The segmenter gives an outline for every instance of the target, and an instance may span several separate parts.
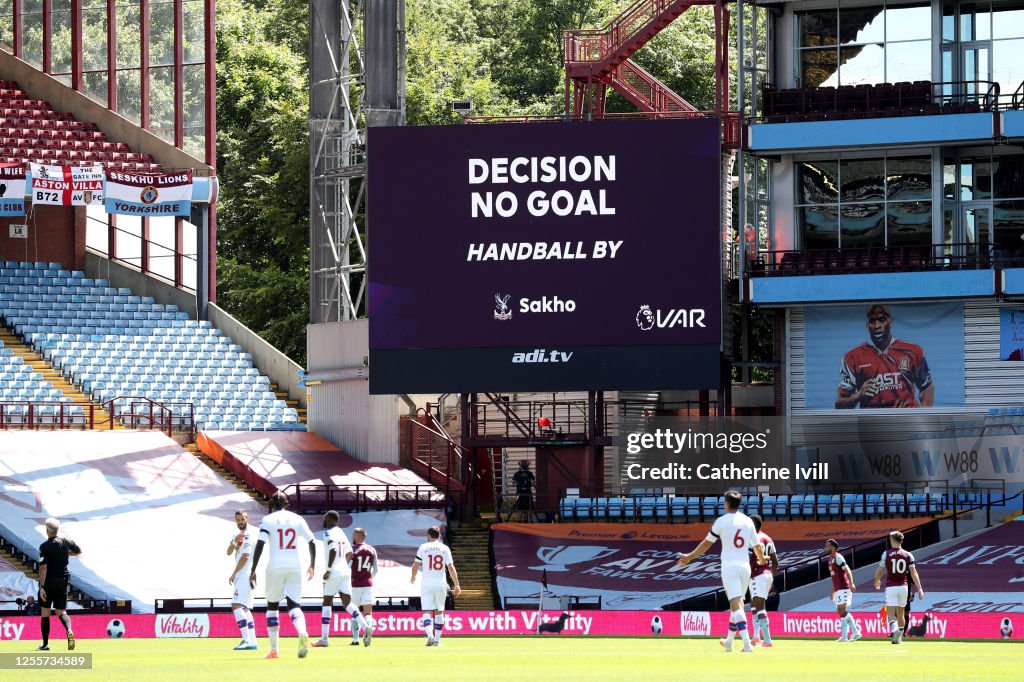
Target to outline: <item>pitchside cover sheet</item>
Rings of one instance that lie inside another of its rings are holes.
[[[371,392],[384,393],[507,390],[666,389],[717,385],[720,381],[721,303],[719,120],[714,119],[377,128],[369,130],[368,221],[371,228],[368,299]]]

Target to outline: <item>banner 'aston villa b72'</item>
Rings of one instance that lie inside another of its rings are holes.
[[[172,173],[160,174],[143,174],[106,170],[106,213],[143,216],[189,216],[191,211],[192,189],[192,170],[188,169]]]
[[[33,163],[31,167],[31,184],[33,205],[51,205],[74,206],[103,205],[103,168],[97,165],[75,167],[37,164]]]

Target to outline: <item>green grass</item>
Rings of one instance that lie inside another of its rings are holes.
[[[775,647],[750,654],[725,654],[713,639],[625,638],[518,637],[449,637],[438,650],[425,648],[423,638],[377,637],[370,648],[348,646],[347,637],[334,638],[329,649],[312,649],[305,660],[296,659],[296,639],[283,638],[280,660],[262,660],[268,642],[261,640],[262,652],[233,652],[234,639],[172,639],[80,640],[75,653],[94,653],[92,671],[0,671],[0,680],[91,680],[140,682],[144,680],[198,681],[253,680],[338,680],[351,679],[412,681],[427,679],[464,681],[513,680],[517,682],[621,680],[648,682],[663,680],[758,680],[792,682],[803,680],[975,680],[1020,680],[1024,648],[1017,642],[972,642],[910,641],[898,646],[879,640],[844,644],[821,640],[777,640]],[[37,643],[0,642],[0,653],[29,653]],[[63,653],[64,645],[58,638],[52,653]]]

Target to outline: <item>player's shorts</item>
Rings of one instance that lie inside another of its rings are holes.
[[[46,597],[44,600],[39,594],[39,607],[57,610],[65,610],[67,607],[68,583],[67,581],[52,583],[46,583],[41,587],[46,593]]]
[[[265,593],[268,605],[276,605],[284,598],[288,598],[294,602],[301,603],[302,576],[300,569],[296,568],[284,567],[286,568],[267,568],[265,578]]]
[[[902,585],[900,586],[887,586],[885,589],[885,603],[887,607],[905,607],[908,599],[908,585]]]
[[[234,588],[232,599],[232,604],[239,604],[251,610],[253,607],[253,601],[252,590],[250,584],[250,575],[248,571],[241,571],[236,576],[233,584]]]
[[[842,589],[834,591],[834,604],[837,606],[843,605],[848,608],[852,605],[853,593],[850,589]]]
[[[421,586],[421,606],[422,610],[431,611],[435,610],[444,612],[447,593],[447,588],[442,586]]]
[[[770,573],[761,573],[751,577],[749,585],[751,599],[756,598],[767,599],[772,587],[773,581],[773,575]]]
[[[722,564],[722,580],[727,596],[730,601],[737,598],[742,598],[746,595],[751,576],[751,571],[749,562],[740,563]]]
[[[340,574],[332,575],[324,582],[323,593],[324,596],[333,596],[341,593],[347,595],[351,595],[352,590],[351,585],[351,574]]]
[[[368,606],[373,606],[374,602],[373,591],[372,585],[371,587],[351,587],[351,604],[357,607]]]

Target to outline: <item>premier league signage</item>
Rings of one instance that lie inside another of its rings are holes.
[[[715,119],[377,128],[369,132],[368,219],[374,229],[369,263],[370,387],[373,393],[696,388],[719,385],[721,330],[719,122]]]

